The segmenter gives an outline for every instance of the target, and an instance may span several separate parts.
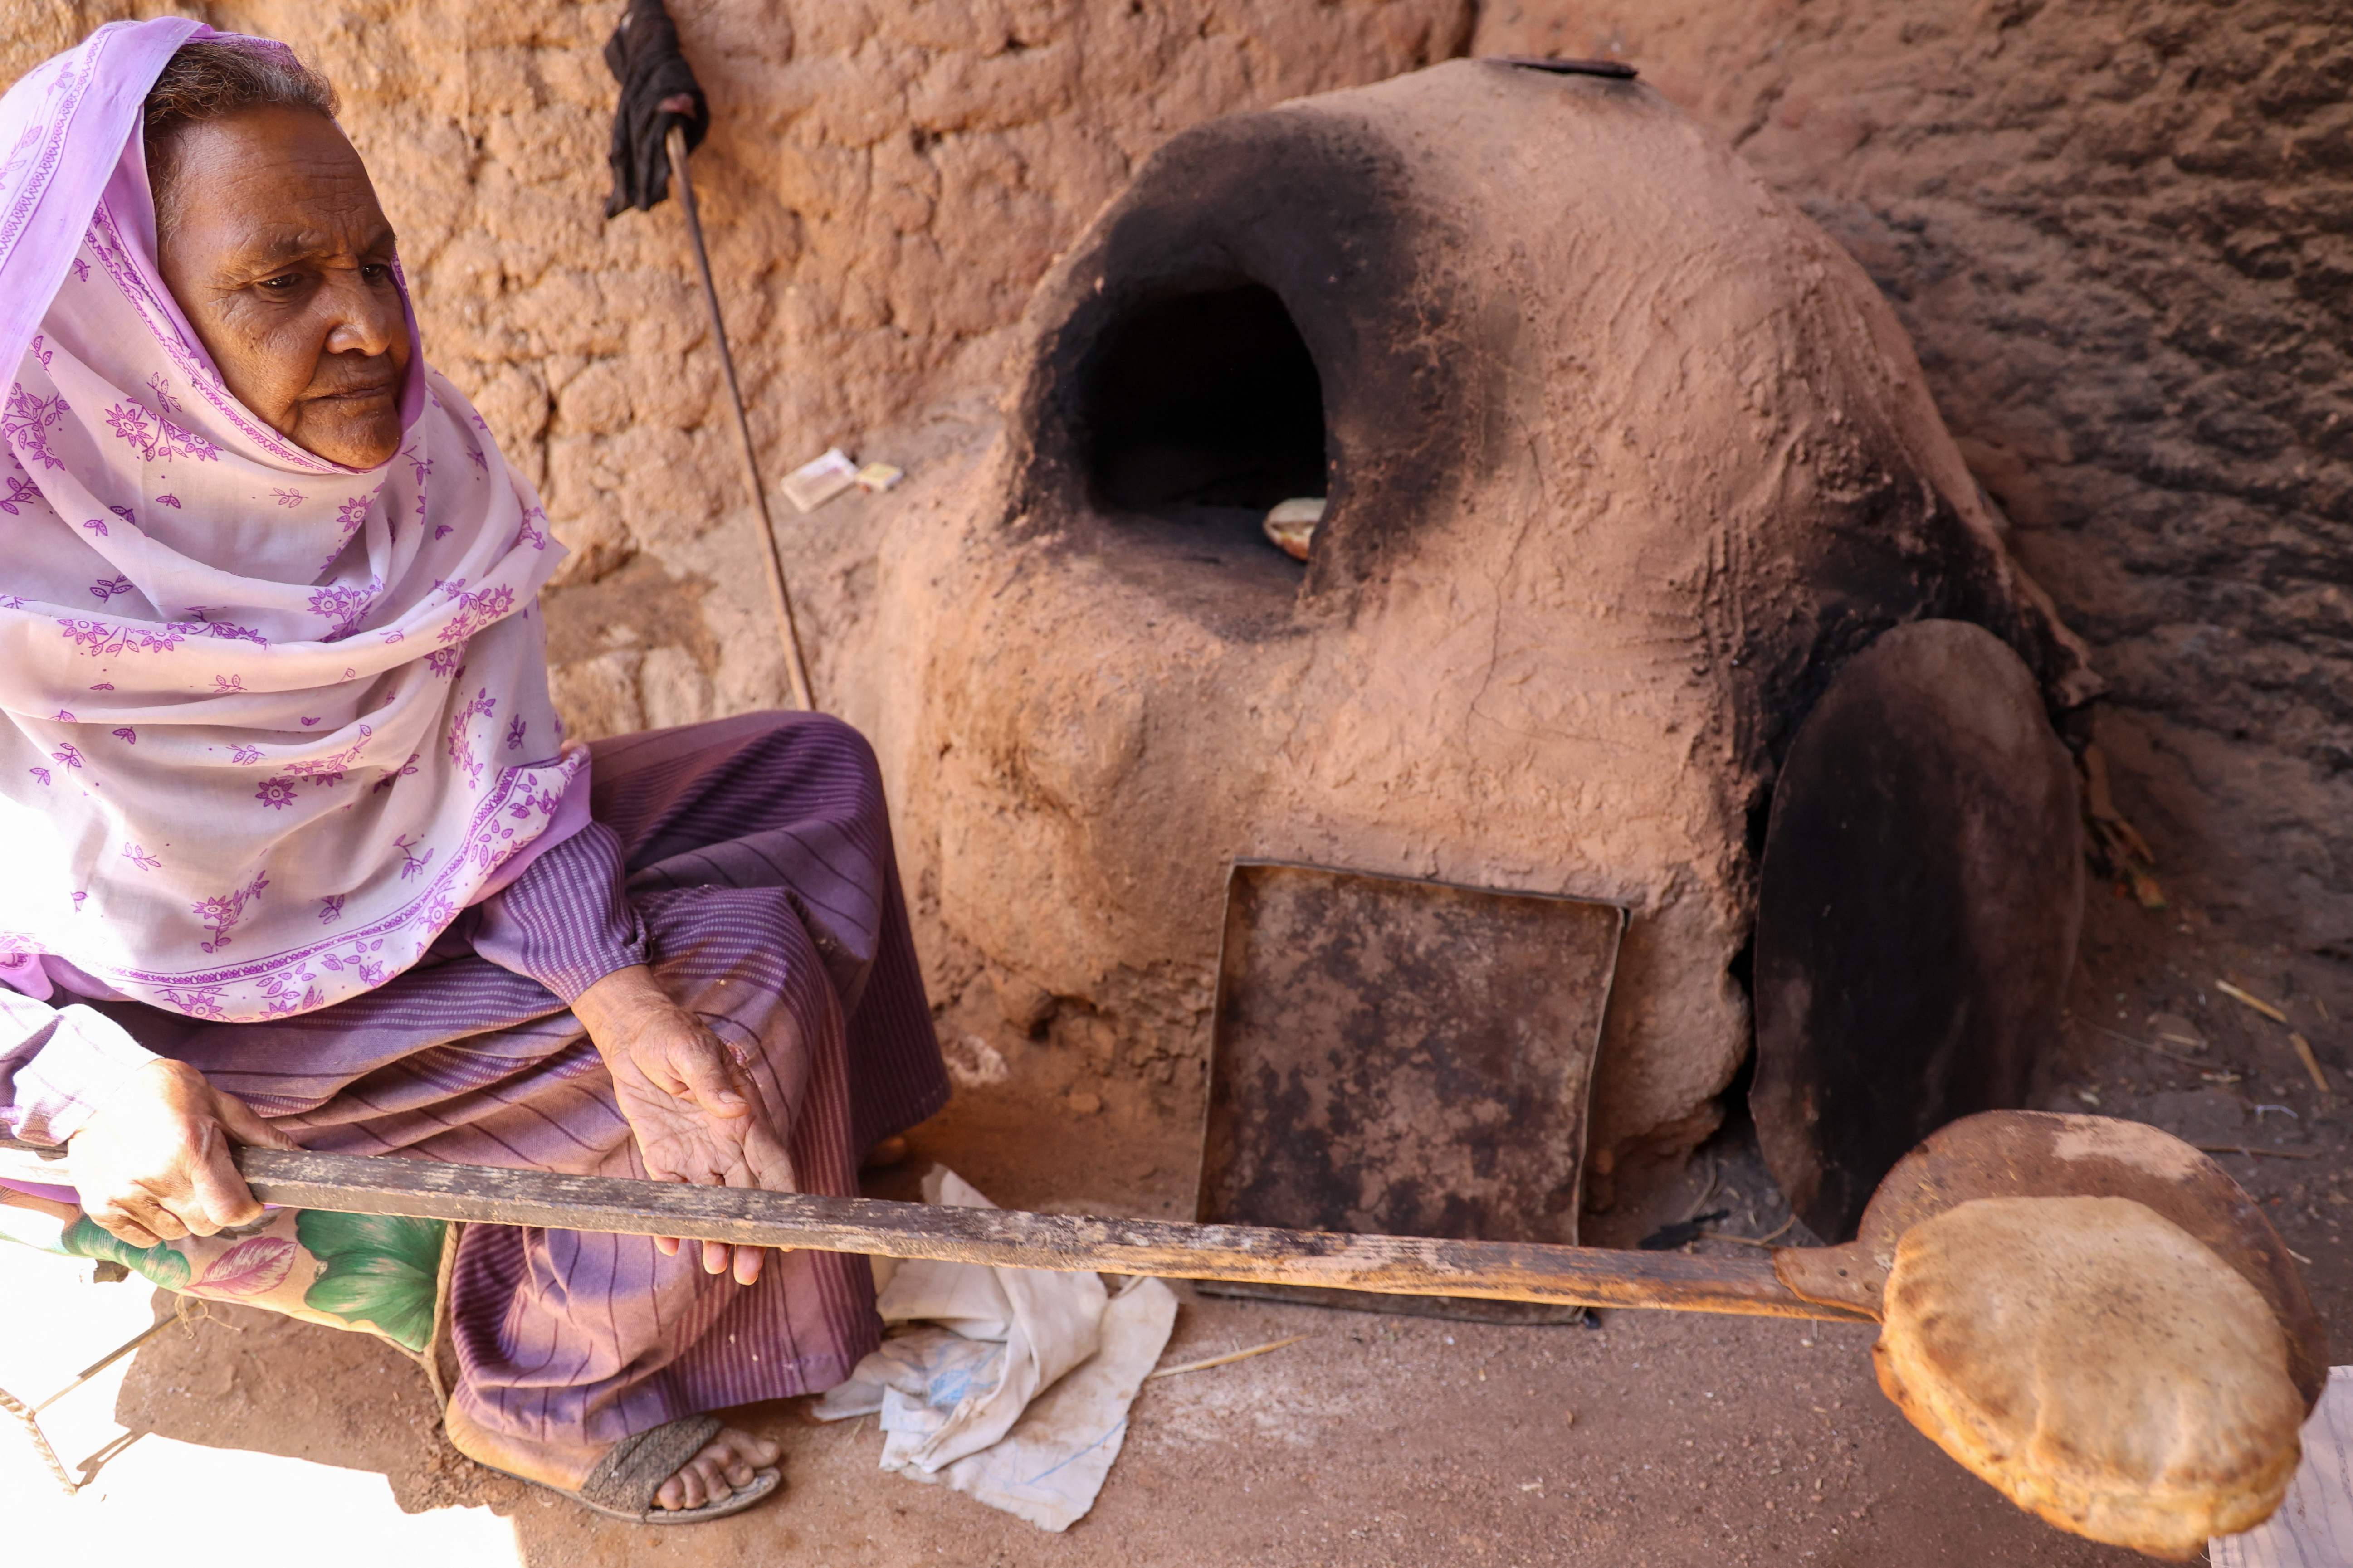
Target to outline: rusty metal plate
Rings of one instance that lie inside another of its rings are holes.
[[[1273,862],[1239,861],[1230,874],[1221,952],[1198,1213],[1203,1221],[1460,1239],[1577,1243],[1590,1083],[1627,912],[1614,905]],[[1349,1307],[1513,1321],[1567,1321],[1579,1310],[1248,1286],[1203,1288]]]

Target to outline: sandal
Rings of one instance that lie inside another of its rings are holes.
[[[744,1511],[782,1487],[781,1468],[768,1466],[756,1471],[753,1481],[720,1500],[693,1509],[665,1509],[655,1503],[660,1487],[723,1429],[724,1424],[715,1415],[700,1415],[681,1418],[623,1439],[607,1451],[576,1491],[517,1476],[609,1518],[647,1525],[676,1525],[705,1522]]]

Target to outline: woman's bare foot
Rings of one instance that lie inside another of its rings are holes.
[[[495,1469],[565,1492],[577,1493],[604,1456],[603,1448],[572,1447],[535,1442],[484,1427],[469,1415],[459,1403],[453,1401],[444,1413],[444,1429],[452,1444],[467,1457]],[[723,1500],[739,1489],[752,1485],[758,1470],[778,1464],[783,1451],[777,1443],[727,1426],[656,1490],[654,1507],[664,1510],[690,1510]]]
[[[655,1506],[669,1510],[693,1509],[725,1500],[734,1489],[751,1485],[758,1470],[777,1464],[783,1453],[779,1444],[731,1426],[724,1428],[659,1489]]]

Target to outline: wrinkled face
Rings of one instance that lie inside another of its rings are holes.
[[[360,157],[332,121],[311,110],[271,106],[183,127],[174,133],[167,181],[158,195],[162,276],[236,396],[278,432],[318,457],[354,468],[369,469],[390,460],[400,441],[399,396],[413,349],[394,271],[395,238]]]

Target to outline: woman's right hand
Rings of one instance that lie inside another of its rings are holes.
[[[617,1105],[633,1131],[647,1174],[655,1180],[791,1192],[796,1185],[790,1155],[760,1100],[743,1060],[720,1040],[702,1019],[673,1000],[648,966],[637,965],[612,972],[573,999],[573,1009],[611,1073]],[[713,1275],[730,1272],[744,1286],[757,1282],[765,1251],[756,1246],[701,1242],[703,1268]],[[679,1251],[679,1239],[657,1237],[657,1246],[668,1256]]]
[[[264,1212],[231,1161],[231,1142],[290,1150],[300,1145],[270,1127],[240,1099],[214,1089],[195,1068],[165,1058],[144,1064],[99,1105],[94,1114],[68,1142],[71,1173],[87,1216],[112,1237],[139,1248],[250,1223]]]

